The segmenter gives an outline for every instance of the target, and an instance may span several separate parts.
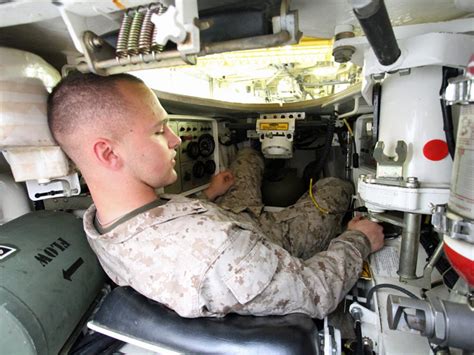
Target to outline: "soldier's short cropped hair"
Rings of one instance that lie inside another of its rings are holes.
[[[101,76],[89,73],[85,74],[73,72],[59,82],[48,97],[47,108],[48,125],[55,140],[70,156],[71,138],[83,128],[108,128],[111,134],[118,128],[125,123],[127,110],[127,100],[120,91],[118,85],[122,82],[129,82],[144,85],[143,81],[131,74],[119,74],[108,76]]]

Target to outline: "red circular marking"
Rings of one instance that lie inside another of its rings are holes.
[[[448,259],[457,273],[466,281],[469,285],[474,286],[474,260],[471,260],[460,254],[446,244],[444,244],[444,250]]]
[[[448,146],[446,142],[442,140],[436,139],[435,140],[431,140],[426,143],[423,148],[423,153],[426,158],[433,161],[438,161],[444,159],[449,153]]]

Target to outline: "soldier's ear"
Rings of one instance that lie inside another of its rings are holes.
[[[96,161],[102,166],[108,169],[115,170],[119,170],[123,165],[121,157],[117,153],[114,148],[114,144],[109,140],[105,138],[97,138],[93,145],[93,154]]]

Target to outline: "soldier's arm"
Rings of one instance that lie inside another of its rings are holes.
[[[217,173],[217,174],[212,177],[209,186],[205,189],[198,192],[193,196],[200,200],[213,202],[216,198],[225,194],[235,182],[233,174],[228,170]]]
[[[216,198],[225,194],[234,183],[235,182],[233,174],[228,170],[217,173],[212,178],[209,186],[207,189],[203,190],[203,194],[206,196],[209,201],[214,201]]]
[[[242,314],[266,315],[273,314],[277,315],[300,312],[318,318],[322,318],[335,309],[339,303],[354,284],[362,271],[362,262],[370,252],[370,242],[362,232],[351,230],[344,233],[332,241],[327,251],[315,255],[309,259],[303,260],[292,256],[284,249],[264,239],[258,239],[244,257],[240,254],[240,244],[246,237],[235,239],[233,246],[227,249],[216,262],[204,282],[202,292],[203,301],[211,314],[218,314],[234,312]]]

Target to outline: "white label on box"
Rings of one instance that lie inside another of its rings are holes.
[[[397,272],[399,267],[399,257],[398,248],[390,246],[386,246],[371,256],[371,267],[374,274],[379,276],[386,277],[392,277],[397,278],[398,276]]]

